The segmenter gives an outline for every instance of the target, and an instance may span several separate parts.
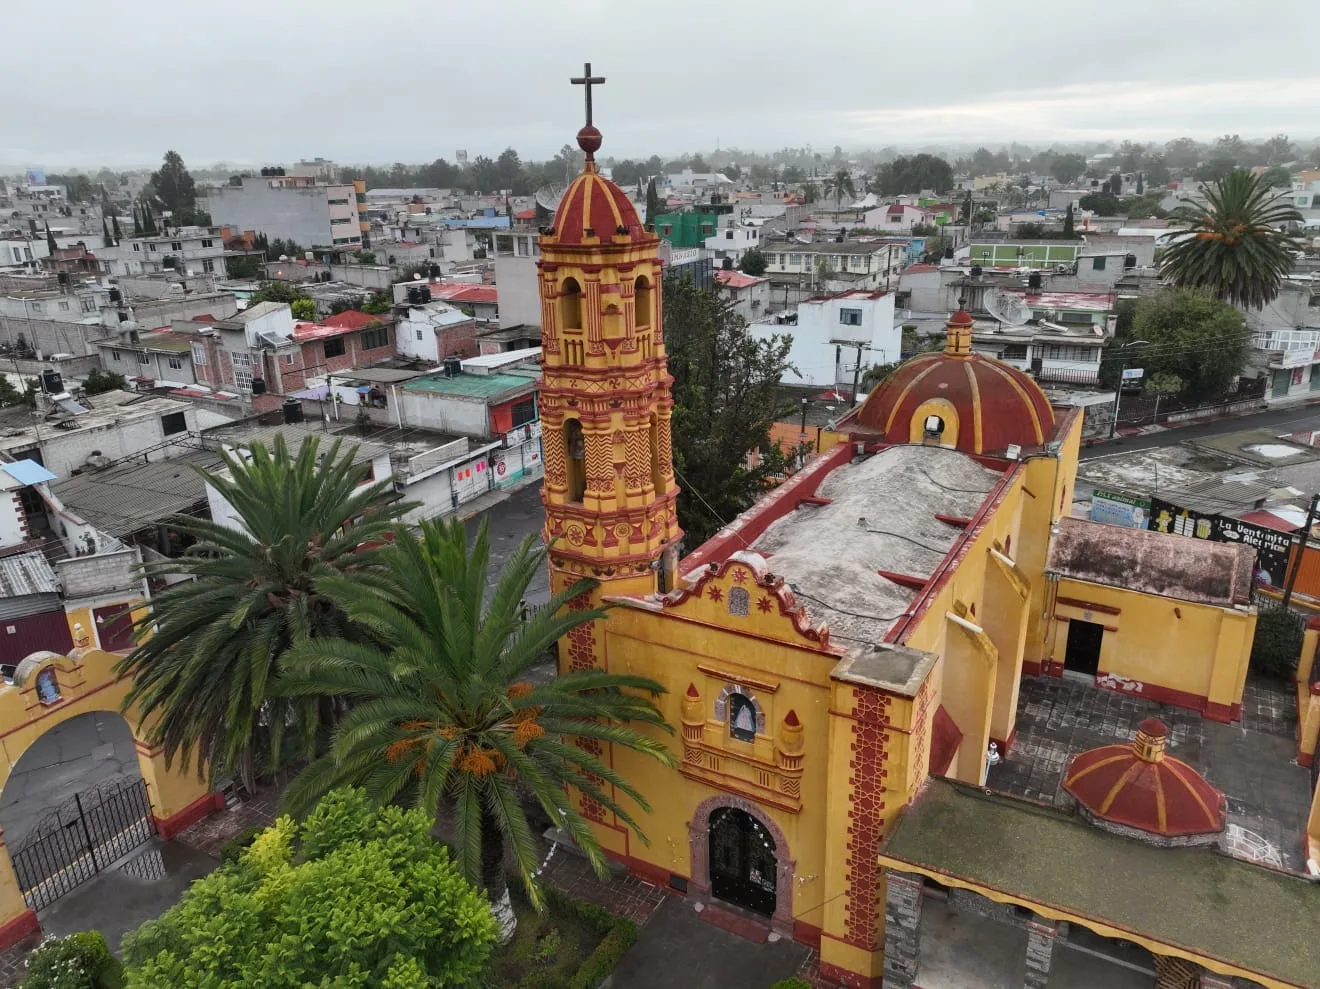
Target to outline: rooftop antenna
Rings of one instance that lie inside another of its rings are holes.
[[[1003,292],[997,289],[990,289],[985,292],[983,304],[986,310],[1000,323],[1010,327],[1024,325],[1032,316],[1032,312],[1016,294]]]

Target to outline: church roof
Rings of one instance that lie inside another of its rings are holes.
[[[1011,444],[1026,448],[1043,446],[1052,436],[1055,422],[1053,409],[1039,385],[1022,371],[970,349],[973,318],[961,309],[948,319],[948,342],[945,351],[918,355],[905,362],[870,394],[852,423],[878,431],[891,443],[912,443],[913,418],[921,405],[935,399],[951,405],[957,417],[956,448],[968,453],[1002,455]]]
[[[1140,723],[1135,741],[1127,745],[1108,745],[1085,751],[1073,759],[1061,784],[1095,819],[1162,836],[1182,836],[1219,833],[1225,829],[1226,798],[1189,765],[1165,753],[1168,729],[1160,719],[1151,717]]]
[[[645,242],[649,236],[643,227],[634,205],[623,190],[595,170],[594,162],[588,161],[585,171],[572,182],[562,198],[553,222],[555,242],[560,245],[580,245],[588,242],[588,238],[598,238],[601,243],[609,244],[617,234],[626,233],[631,243]]]

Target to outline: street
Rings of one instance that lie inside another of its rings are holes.
[[[513,554],[523,539],[530,534],[539,534],[544,523],[544,511],[541,501],[541,484],[537,482],[514,492],[509,498],[467,520],[469,539],[473,538],[482,519],[488,520],[491,540],[491,554],[488,583],[488,591],[493,587],[506,562]],[[530,604],[542,604],[549,599],[548,571],[541,567],[528,588],[526,598]]]
[[[1266,428],[1283,433],[1309,428],[1320,429],[1320,406],[1293,406],[1285,408],[1265,411],[1256,414],[1215,419],[1199,424],[1164,430],[1151,434],[1108,440],[1082,450],[1080,456],[1082,461],[1135,451],[1175,445],[1188,440],[1253,429]]]

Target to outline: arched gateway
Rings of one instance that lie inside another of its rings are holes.
[[[731,795],[718,795],[707,799],[696,808],[689,823],[691,861],[690,896],[699,902],[723,901],[764,916],[776,932],[791,936],[793,929],[793,890],[795,867],[785,833],[764,810],[750,801]]]

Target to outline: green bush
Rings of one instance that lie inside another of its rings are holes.
[[[264,829],[254,826],[240,832],[222,847],[219,856],[221,863],[237,862],[244,852]]]
[[[811,984],[806,980],[799,977],[791,977],[786,979],[780,980],[773,984],[769,989],[812,989]]]
[[[1302,620],[1292,612],[1281,608],[1270,608],[1259,611],[1249,664],[1253,671],[1268,677],[1285,680],[1294,675],[1299,659],[1303,636]]]
[[[499,931],[485,896],[464,878],[447,851],[430,837],[432,820],[422,811],[372,805],[359,790],[333,790],[300,827],[286,816],[258,835],[236,860],[194,883],[176,906],[124,938],[128,989],[219,989],[241,983],[281,989],[315,984],[344,989],[408,989],[425,986],[466,986],[474,984],[486,965]]]
[[[120,989],[122,985],[122,966],[112,957],[104,936],[98,930],[74,933],[63,939],[51,939],[42,943],[27,959],[28,973],[21,985],[21,989]]]

